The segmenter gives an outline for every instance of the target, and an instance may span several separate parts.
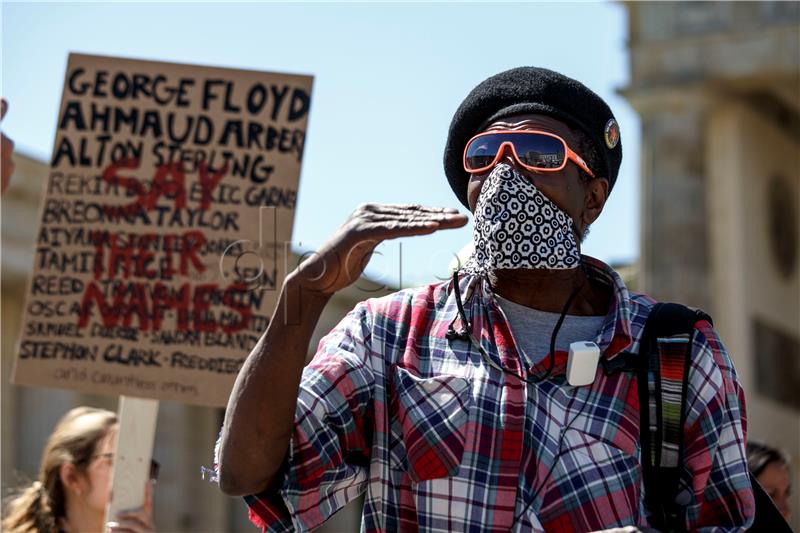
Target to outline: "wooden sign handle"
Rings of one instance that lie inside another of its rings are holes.
[[[111,497],[106,512],[106,522],[113,520],[117,512],[142,507],[144,503],[146,485],[149,481],[150,464],[152,456],[159,402],[157,400],[120,396],[118,418],[118,435],[116,448],[114,453]]]

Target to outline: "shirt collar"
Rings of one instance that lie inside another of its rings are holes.
[[[612,293],[611,301],[601,333],[599,346],[604,357],[611,359],[629,347],[633,341],[631,324],[632,318],[632,304],[630,294],[621,277],[610,267],[601,261],[587,256],[582,256],[582,260],[590,277],[606,283],[610,286]]]
[[[582,261],[589,277],[609,286],[612,292],[612,298],[601,331],[598,344],[603,357],[610,360],[629,347],[633,340],[631,331],[632,305],[630,294],[621,277],[610,267],[600,260],[583,255]],[[492,335],[492,322],[500,323],[502,329],[508,328],[502,315],[499,311],[488,280],[484,275],[461,274],[458,279],[461,297],[467,316],[473,329],[473,335],[481,340]],[[451,279],[443,296],[442,307],[446,324],[457,332],[463,331],[465,326],[460,318]],[[492,321],[483,320],[481,315],[492,317]]]

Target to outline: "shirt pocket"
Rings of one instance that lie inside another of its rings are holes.
[[[397,367],[393,377],[393,393],[392,404],[395,417],[393,425],[397,438],[391,447],[390,462],[394,467],[406,471],[413,482],[417,482],[454,475],[458,472],[464,453],[467,427],[472,399],[472,384],[469,378],[451,375],[441,375],[425,378],[416,376],[404,368]]]
[[[571,524],[578,530],[593,530],[638,523],[642,514],[640,495],[641,471],[637,457],[630,454],[635,450],[624,450],[591,434],[569,428],[561,434],[558,458],[550,474],[541,511],[544,524],[556,522],[565,512],[570,515]],[[602,502],[601,508],[595,507],[598,513],[583,513],[582,506],[588,502]],[[564,495],[569,495],[569,501],[582,503],[574,509],[564,505]]]

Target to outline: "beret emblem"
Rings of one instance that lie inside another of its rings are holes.
[[[610,118],[606,124],[604,130],[604,137],[606,145],[610,150],[616,147],[619,141],[620,137],[620,133],[618,124],[614,118]]]

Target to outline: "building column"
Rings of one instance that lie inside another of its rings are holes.
[[[707,96],[701,89],[682,88],[630,90],[624,92],[641,116],[642,151],[641,162],[641,284],[643,291],[660,300],[676,301],[692,306],[708,309],[713,305],[709,274],[709,255],[708,216],[706,208],[707,170],[705,166],[705,132]]]

